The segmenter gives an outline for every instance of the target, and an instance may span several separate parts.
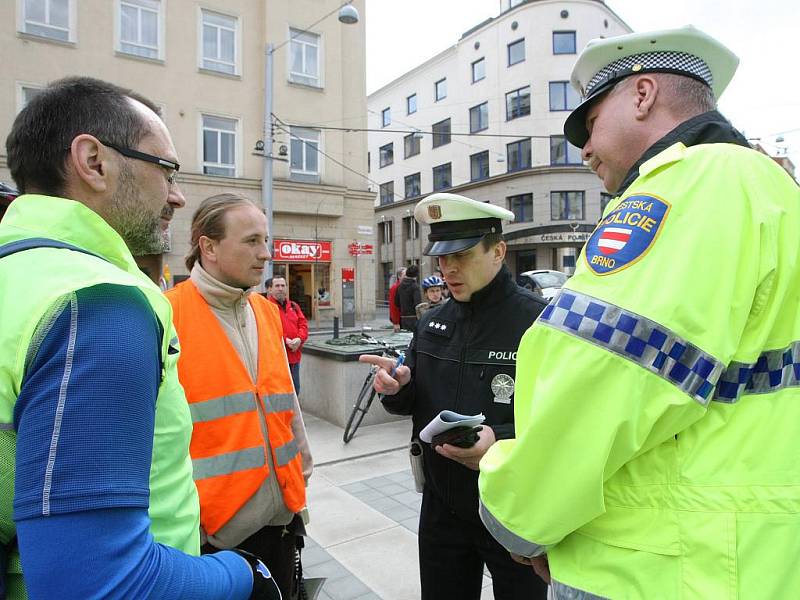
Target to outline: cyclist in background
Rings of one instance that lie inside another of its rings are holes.
[[[430,309],[445,303],[447,299],[443,297],[443,289],[445,285],[441,277],[433,275],[426,278],[422,281],[423,292],[425,300],[416,306],[417,319],[420,319],[423,313]]]

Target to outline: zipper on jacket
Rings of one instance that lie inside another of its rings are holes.
[[[467,308],[468,312],[468,317],[467,324],[465,328],[464,343],[461,350],[459,362],[459,370],[458,385],[456,395],[456,404],[453,409],[455,412],[459,412],[459,403],[464,375],[465,361],[469,344],[469,336],[471,332],[474,312],[471,305]],[[452,489],[453,485],[452,478],[452,470],[454,466],[447,470],[446,492],[445,492],[448,509],[452,508]]]

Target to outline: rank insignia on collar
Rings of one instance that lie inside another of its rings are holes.
[[[670,203],[653,195],[639,194],[622,199],[616,207],[602,219],[587,243],[583,255],[587,265],[594,274],[604,276],[620,271],[634,264],[643,258],[651,248],[660,234],[671,207]]]

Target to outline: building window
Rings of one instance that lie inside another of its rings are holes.
[[[452,186],[451,167],[451,163],[446,163],[433,168],[433,192],[448,188]]]
[[[290,176],[292,180],[310,183],[318,183],[320,178],[319,150],[320,142],[320,132],[311,128],[291,127],[290,158]]]
[[[509,67],[525,60],[525,40],[523,39],[511,43],[507,45],[508,63]]]
[[[451,120],[449,118],[442,121],[432,124],[432,138],[433,148],[434,148],[451,143]]]
[[[509,210],[510,210],[514,213],[515,217],[514,221],[517,222],[533,221],[533,199],[532,194],[528,193],[527,194],[515,195],[507,198]]]
[[[203,115],[203,173],[209,175],[236,177],[236,140],[238,124],[237,120],[233,119],[207,115]]]
[[[476,181],[488,178],[490,174],[489,172],[489,150],[477,153],[470,156],[470,167],[471,181]]]
[[[406,98],[406,103],[407,115],[413,114],[413,113],[417,112],[417,94],[412,94]]]
[[[393,143],[389,143],[379,148],[379,167],[382,168],[389,165],[393,164]]]
[[[382,240],[381,240],[383,244],[391,244],[393,241],[393,221],[387,220],[380,223],[381,226]]]
[[[237,42],[238,18],[202,9],[202,68],[229,74],[238,74],[237,59]]]
[[[507,145],[507,158],[508,172],[512,172],[530,167],[532,159],[531,154],[531,139],[527,138]]]
[[[440,80],[435,83],[435,101],[439,101],[447,97],[447,82],[446,78]]]
[[[406,240],[414,240],[418,239],[419,235],[419,231],[418,224],[413,216],[403,217],[403,223],[404,235]]]
[[[580,102],[580,97],[568,81],[555,81],[549,83],[549,102],[551,111],[556,111],[573,110]]]
[[[419,196],[421,194],[420,183],[420,173],[416,173],[405,177],[405,198],[411,198]]]
[[[416,155],[420,153],[420,145],[421,135],[416,133],[412,133],[404,137],[404,158],[408,158],[412,156]]]
[[[157,0],[119,0],[119,52],[147,58],[156,59],[160,58],[160,16],[161,2]]]
[[[71,26],[71,13],[73,8],[71,0],[24,0],[23,9],[23,31],[28,34],[61,41],[73,41]]]
[[[567,141],[564,135],[550,136],[550,165],[577,165],[582,164],[581,150]]]
[[[391,110],[389,106],[381,111],[381,119],[382,127],[388,127],[391,123]]]
[[[17,112],[19,112],[44,88],[26,84],[18,84],[17,107]]]
[[[367,169],[368,173],[371,172],[371,153],[369,152],[367,152]]]
[[[575,31],[553,31],[553,54],[576,54],[576,35]]]
[[[380,185],[380,205],[384,205],[392,203],[394,200],[394,181],[390,181]]]
[[[551,220],[584,220],[584,199],[585,195],[584,191],[553,191],[551,194]]]
[[[470,133],[473,133],[484,130],[488,128],[488,101],[474,107],[470,108],[469,112],[470,124]]]
[[[486,74],[485,59],[481,58],[471,64],[472,83],[477,82],[485,78]]]
[[[528,0],[509,0],[509,9],[519,5],[523,3]]]
[[[292,82],[321,88],[320,65],[320,36],[309,32],[294,29],[290,29],[289,72],[289,80]]]
[[[529,115],[531,107],[530,92],[530,86],[526,86],[506,94],[506,119],[511,120],[520,117]]]
[[[604,212],[608,204],[614,197],[612,194],[604,193],[606,192],[600,192],[600,208],[601,216]]]

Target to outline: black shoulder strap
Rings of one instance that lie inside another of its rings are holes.
[[[8,243],[0,247],[0,258],[1,258],[23,251],[40,247],[64,249],[70,250],[90,255],[105,260],[105,258],[94,253],[71,244],[47,238],[30,238]]]

